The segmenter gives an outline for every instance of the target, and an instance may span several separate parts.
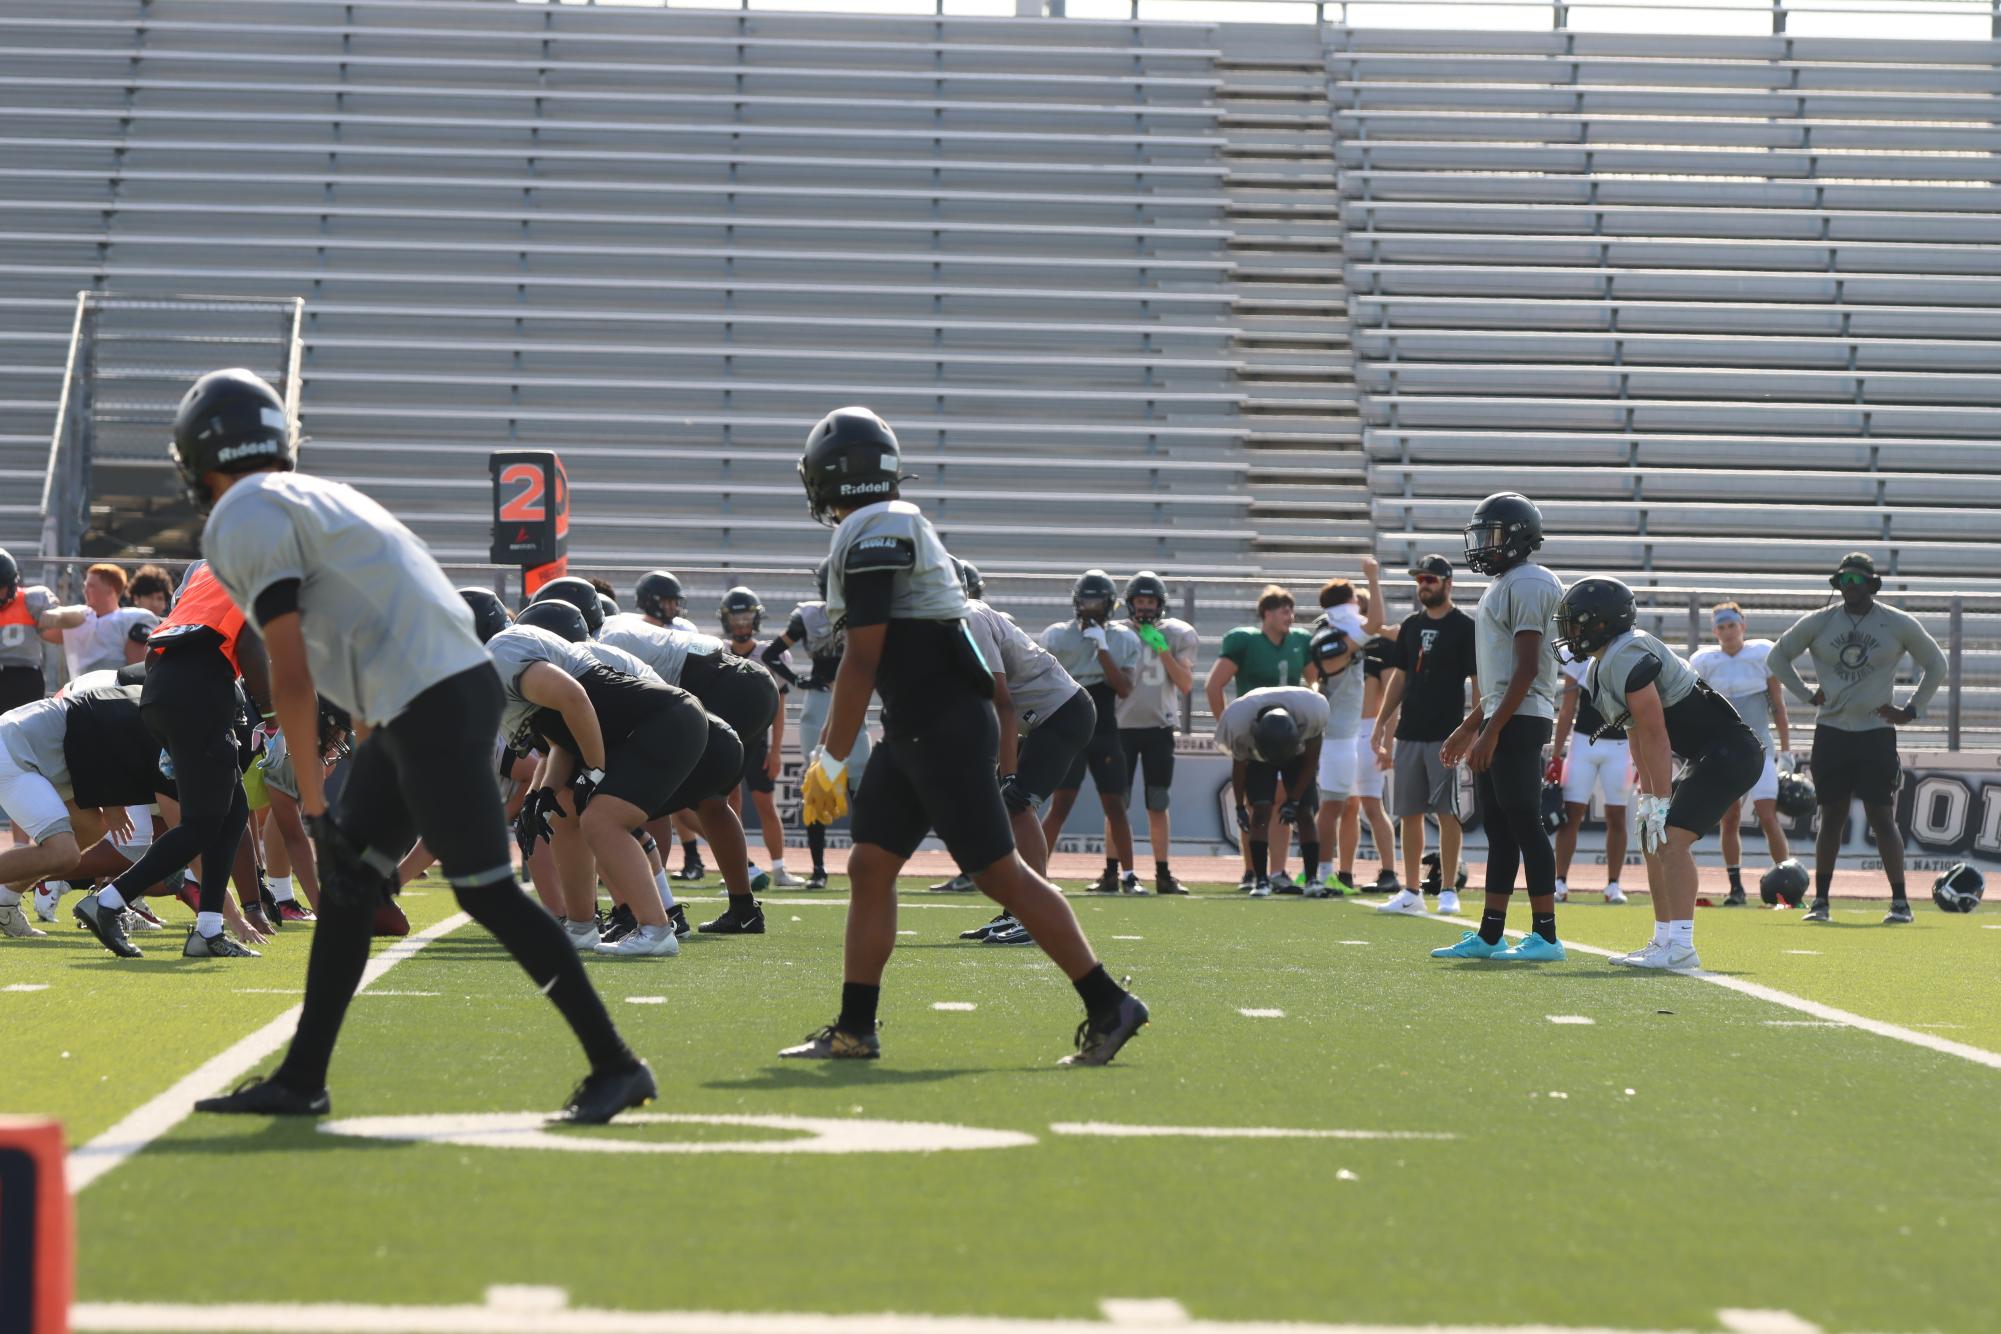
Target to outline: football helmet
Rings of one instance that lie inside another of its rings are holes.
[[[746,586],[735,586],[726,592],[719,605],[719,621],[726,636],[757,633],[760,628],[764,608],[755,592]],[[749,616],[749,627],[747,632],[739,629],[741,618]]]
[[[1467,565],[1478,573],[1497,575],[1518,564],[1543,545],[1544,537],[1540,512],[1524,495],[1513,492],[1491,494],[1478,505],[1463,532]]]
[[[571,643],[583,643],[590,637],[588,626],[581,611],[567,600],[558,597],[535,601],[523,610],[517,619],[517,624],[536,627],[546,630]]]
[[[477,637],[484,643],[512,623],[514,618],[500,598],[489,589],[469,585],[456,590],[473,613]]]
[[[603,623],[604,615],[598,592],[587,580],[574,576],[566,576],[549,581],[539,589],[531,600],[531,605],[553,600],[565,602],[575,607],[582,616],[589,637],[595,637]]]
[[[821,419],[811,431],[796,468],[814,520],[835,527],[835,509],[841,505],[857,507],[888,498],[902,480],[900,446],[890,425],[870,409],[856,406],[837,409]]]
[[[1979,870],[1967,863],[1959,863],[1948,869],[1935,880],[1932,892],[1934,902],[1943,911],[1950,913],[1971,913],[1980,903],[1984,893],[1984,878]]]
[[[1166,614],[1168,591],[1164,581],[1152,571],[1142,570],[1129,579],[1125,587],[1124,600],[1128,614],[1135,623],[1150,624]],[[1134,603],[1134,599],[1141,596],[1148,596],[1156,599],[1156,607],[1150,611],[1142,612]]]
[[[1572,659],[1581,661],[1633,627],[1636,617],[1636,603],[1631,589],[1619,580],[1606,577],[1591,577],[1579,581],[1565,591],[1557,612],[1557,638]]]
[[[1072,606],[1080,621],[1101,623],[1108,619],[1118,596],[1116,585],[1104,570],[1092,569],[1079,576],[1072,586]]]
[[[1761,878],[1759,886],[1761,899],[1766,905],[1796,907],[1803,902],[1811,883],[1808,871],[1795,859],[1789,858],[1769,869]]]
[[[274,465],[287,472],[296,468],[297,436],[283,400],[272,386],[248,369],[236,368],[213,371],[199,378],[181,400],[174,419],[169,454],[191,503],[204,513],[214,501],[204,479],[207,473],[241,474]]]
[[[666,622],[671,622],[680,615],[684,594],[681,582],[673,573],[663,570],[655,570],[641,576],[634,587],[635,604],[642,614]]]

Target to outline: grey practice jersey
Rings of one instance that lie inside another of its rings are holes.
[[[1530,563],[1517,566],[1496,577],[1483,593],[1474,616],[1476,665],[1484,715],[1492,718],[1512,679],[1515,666],[1515,636],[1522,631],[1536,631],[1543,635],[1540,667],[1515,716],[1554,719],[1557,672],[1553,635],[1554,617],[1565,590],[1557,576],[1542,566]]]
[[[1116,704],[1116,721],[1121,728],[1175,728],[1180,724],[1184,694],[1171,680],[1161,662],[1161,655],[1142,642],[1141,653],[1131,692]],[[1185,621],[1163,615],[1153,625],[1168,641],[1168,652],[1192,672],[1200,644],[1199,634]],[[1137,635],[1137,630],[1128,622],[1119,622],[1120,626]]]
[[[725,651],[726,646],[721,639],[701,633],[656,626],[636,613],[622,613],[605,619],[596,643],[620,649],[638,659],[667,684],[678,685],[687,658],[691,656],[714,656]]]
[[[806,631],[801,645],[812,658],[837,657],[843,652],[843,637],[828,614],[826,602],[808,601],[797,605],[794,614]]]
[[[1651,659],[1659,661],[1658,675],[1652,680],[1665,709],[1679,703],[1695,689],[1699,678],[1691,666],[1664,643],[1645,631],[1631,630],[1614,639],[1592,663],[1583,683],[1601,717],[1612,727],[1628,727],[1632,720],[1626,696],[1634,671]]]
[[[646,662],[635,654],[617,646],[598,641],[591,641],[579,646],[600,665],[649,682],[659,682],[664,679]]]
[[[1082,627],[1074,620],[1053,623],[1044,630],[1039,639],[1043,647],[1050,652],[1078,684],[1088,687],[1104,683],[1105,676],[1095,643],[1085,637]],[[1105,626],[1107,649],[1114,663],[1130,677],[1137,672],[1144,648],[1133,631],[1118,623],[1110,623]]]
[[[240,479],[213,508],[202,537],[204,554],[233,601],[253,617],[257,596],[281,580],[299,579],[299,613],[308,659],[317,689],[358,721],[380,726],[400,715],[414,697],[440,681],[483,664],[487,655],[473,631],[472,613],[420,541],[378,503],[346,485],[294,473],[256,473]]]
[[[579,680],[598,663],[580,646],[571,644],[550,632],[537,627],[516,624],[501,631],[486,644],[486,649],[506,691],[501,734],[517,738],[539,707],[521,694],[519,681],[527,669],[536,662],[547,662]]]
[[[1283,707],[1297,723],[1302,743],[1325,736],[1329,714],[1327,701],[1316,691],[1302,686],[1275,686],[1255,689],[1240,696],[1228,705],[1219,719],[1215,732],[1215,745],[1236,760],[1252,761],[1252,729],[1258,716],[1273,706]]]
[[[893,620],[962,621],[968,614],[968,599],[949,553],[917,506],[906,501],[890,500],[868,505],[851,513],[834,532],[829,556],[826,612],[833,626],[843,625],[846,615],[844,588],[849,571],[893,570],[894,576],[890,615]]]
[[[1026,735],[1081,689],[1059,662],[1006,615],[980,600],[972,600],[966,629],[990,672],[1004,676],[1021,735]]]
[[[1939,646],[1917,620],[1906,613],[1876,602],[1863,617],[1851,616],[1840,603],[1807,615],[1782,634],[1770,656],[1771,669],[1787,690],[1808,703],[1813,693],[1800,677],[1793,659],[1810,651],[1825,702],[1819,708],[1815,725],[1850,731],[1875,730],[1893,726],[1874,711],[1891,703],[1899,661],[1908,652],[1922,676],[1907,703],[1921,712],[1945,679],[1946,660]]]
[[[69,709],[81,700],[122,695],[136,705],[142,686],[122,686],[114,679],[67,691],[63,695],[34,702],[0,715],[0,743],[14,764],[47,780],[66,801],[72,797],[72,783],[65,752]]]
[[[41,615],[59,605],[54,593],[44,586],[23,586],[9,605],[0,609],[0,667],[43,667],[43,644],[38,627]]]

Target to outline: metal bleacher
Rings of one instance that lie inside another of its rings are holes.
[[[461,0],[64,0],[0,14],[0,474],[39,477],[75,292],[306,299],[302,408],[312,469],[366,486],[451,560],[477,559],[487,540],[485,453],[498,446],[559,448],[574,486],[578,561],[805,565],[825,542],[805,518],[792,466],[807,425],[833,405],[868,402],[898,425],[922,500],[957,551],[1027,571],[1142,567],[1243,576],[1367,544],[1368,521],[1351,388],[1320,394],[1323,319],[1339,263],[1319,262],[1318,305],[1288,309],[1259,281],[1254,338],[1240,341],[1238,267],[1301,248],[1273,232],[1288,216],[1270,180],[1233,192],[1225,78],[1300,103],[1276,132],[1311,140],[1331,184],[1331,149],[1317,48],[1226,64],[1214,25],[544,6]],[[0,542],[30,524],[0,506]],[[1238,373],[1257,362],[1255,411]],[[1323,186],[1321,238],[1336,230]]]
[[[1813,587],[1845,550],[1869,549],[1901,589],[1966,592],[2001,590],[2001,553],[1983,524],[2001,493],[2001,163],[2001,42],[1534,32],[1426,32],[1329,28],[1327,50],[1355,340],[1375,521],[1390,550],[1442,546],[1479,496],[1507,486],[1534,494],[1549,518],[1549,559],[1561,570],[1614,572],[1650,586],[1703,584],[1748,590]]]

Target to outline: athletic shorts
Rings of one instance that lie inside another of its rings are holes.
[[[753,792],[773,790],[769,779],[761,776],[772,721],[781,702],[775,680],[762,665],[732,656],[690,655],[683,668],[681,686],[699,699],[707,712],[725,721],[737,735],[744,751],[744,765],[738,779],[750,782]],[[758,778],[750,776],[754,767],[760,772]]]
[[[241,780],[249,810],[253,812],[269,808],[269,799],[267,787],[266,756],[261,754],[255,757],[243,773]]]
[[[1609,807],[1627,806],[1632,787],[1632,768],[1629,742],[1624,740],[1597,740],[1573,734],[1564,764],[1562,785],[1564,803],[1589,806],[1594,790],[1602,794],[1604,804]]]
[[[19,665],[0,667],[0,714],[44,698],[47,693],[42,668],[34,666]]]
[[[1765,754],[1763,769],[1744,799],[1754,802],[1761,800],[1776,800],[1778,781],[1776,754],[1767,747]]]
[[[1032,808],[1037,809],[1061,786],[1076,760],[1097,732],[1097,712],[1088,692],[1080,687],[1059,707],[1045,716],[1034,730],[1018,740],[1016,773],[1017,787],[1031,799]]]
[[[1333,801],[1344,801],[1358,792],[1358,753],[1354,738],[1342,737],[1324,737],[1318,765],[1318,785],[1323,797]]]
[[[1378,766],[1373,743],[1373,719],[1363,718],[1364,727],[1355,738],[1356,769],[1354,794],[1364,799],[1381,799],[1385,792],[1388,773]]]
[[[1865,731],[1849,731],[1827,726],[1816,727],[1811,754],[1811,773],[1819,805],[1845,810],[1851,797],[1870,805],[1884,805],[1892,802],[1901,782],[1901,764],[1897,753],[1895,729],[1887,726]]]
[[[1015,850],[1011,827],[997,780],[998,724],[991,704],[968,690],[930,712],[919,726],[905,730],[889,720],[851,801],[853,843],[876,845],[905,860],[914,852],[930,830],[935,829],[959,866],[969,874],[978,874]]]
[[[169,755],[183,820],[222,818],[227,814],[240,787],[238,729],[242,721],[241,697],[227,660],[211,645],[191,644],[156,654],[141,691],[141,718]]]
[[[649,817],[673,808],[668,804],[704,753],[710,715],[692,699],[669,695],[629,735],[607,747],[605,775],[597,794],[618,798],[640,809]]]
[[[38,843],[58,834],[74,832],[66,802],[53,784],[40,774],[20,767],[4,746],[0,746],[0,809],[4,811],[10,823]]]
[[[1172,727],[1120,728],[1120,741],[1126,764],[1126,792],[1130,793],[1136,772],[1142,780],[1144,790],[1165,792],[1172,787],[1175,758],[1175,731]]]
[[[1282,782],[1288,800],[1296,799],[1313,776],[1309,774],[1303,754],[1282,767],[1255,760],[1247,762],[1245,778],[1246,803],[1253,807],[1275,803]]]
[[[799,744],[802,763],[810,765],[814,751],[818,748],[831,705],[832,690],[800,691],[802,697],[798,720]],[[847,759],[846,780],[850,788],[865,768],[873,745],[865,722],[858,730]]]
[[[743,785],[753,794],[767,794],[775,791],[775,781],[768,770],[770,736],[768,731],[758,735],[754,741],[744,746],[743,767],[741,777]]]
[[[725,797],[737,786],[745,763],[742,743],[734,731],[721,719],[708,715],[706,721],[707,731],[701,755],[663,806],[650,812],[654,817],[680,810],[692,809],[707,799]]]
[[[1397,739],[1394,746],[1394,776],[1393,805],[1396,816],[1403,817],[1425,814],[1457,816],[1457,771],[1443,762],[1440,753],[1444,741],[1420,741]]]
[[[1109,795],[1125,799],[1130,778],[1115,715],[1115,696],[1109,686],[1085,687],[1095,710],[1095,729],[1081,751],[1072,760],[1058,787],[1062,792],[1080,789],[1087,770],[1101,796]]]

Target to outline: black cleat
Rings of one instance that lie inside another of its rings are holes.
[[[1891,905],[1883,920],[1884,925],[1910,924],[1914,921],[1911,905],[1908,899],[1897,899],[1892,901]]]
[[[1386,869],[1379,871],[1373,886],[1370,890],[1357,892],[1379,893],[1393,895],[1402,891],[1402,886],[1398,876],[1392,871]]]
[[[945,881],[930,885],[927,890],[936,893],[968,893],[975,892],[977,888],[969,876],[962,872]]]
[[[267,884],[259,882],[259,905],[273,933],[281,929],[285,919],[279,902]]]
[[[790,1059],[831,1060],[879,1060],[881,1051],[878,1033],[854,1034],[831,1024],[807,1036],[801,1044],[781,1050],[780,1057]]]
[[[324,1116],[330,1112],[330,1098],[325,1088],[310,1092],[295,1089],[266,1078],[252,1078],[239,1083],[229,1094],[197,1100],[194,1105],[194,1111],[208,1113],[277,1116]]]
[[[805,884],[804,888],[808,890],[823,890],[828,887],[829,879],[828,874],[823,867],[814,867]]]
[[[219,932],[213,936],[204,936],[197,930],[191,930],[184,944],[183,958],[254,958],[261,957],[260,953],[237,942],[225,932]]]
[[[600,941],[607,944],[615,943],[637,927],[636,917],[627,905],[619,904],[600,922]]]
[[[1727,908],[1747,906],[1748,901],[1744,889],[1740,886],[1734,886],[1720,905]]]
[[[996,932],[1014,926],[1015,922],[1008,911],[1004,910],[987,923],[960,933],[959,938],[963,940],[976,941],[985,941]]]
[[[1809,923],[1829,923],[1831,919],[1829,902],[1825,899],[1818,899],[1813,903],[1808,912],[1803,915],[1802,921]]]
[[[1087,887],[1086,892],[1091,894],[1114,895],[1120,893],[1120,880],[1116,870],[1107,868],[1093,884]]]
[[[764,934],[766,930],[765,916],[760,903],[754,899],[747,915],[738,916],[734,906],[725,909],[721,915],[709,922],[703,924],[697,929],[704,934]]]
[[[1190,892],[1170,873],[1157,876],[1154,885],[1154,891],[1155,895],[1172,896],[1188,896]]]
[[[677,938],[686,938],[692,934],[692,928],[689,923],[684,906],[678,903],[666,910]]]
[[[1110,1063],[1120,1049],[1150,1021],[1147,1005],[1128,992],[1114,1009],[1102,1015],[1092,1016],[1079,1025],[1076,1035],[1076,1051],[1058,1063],[1067,1066],[1100,1066]]]
[[[108,951],[121,958],[141,958],[144,954],[127,936],[122,920],[122,910],[114,911],[102,905],[99,894],[94,892],[84,896],[73,908],[73,915],[80,925],[91,932]]]
[[[1246,871],[1238,883],[1237,888],[1238,893],[1250,893],[1255,886],[1256,878],[1253,872]]]
[[[1035,943],[1027,928],[1018,922],[1010,922],[1005,926],[996,929],[986,937],[983,943],[990,945],[1007,946],[1031,945]]]
[[[644,1060],[635,1059],[630,1066],[619,1070],[592,1073],[584,1078],[572,1093],[563,1109],[552,1119],[558,1122],[585,1125],[607,1124],[621,1111],[644,1106],[656,1098],[658,1089],[653,1074]]]
[[[698,882],[706,878],[707,871],[705,865],[699,857],[685,858],[682,866],[672,873],[672,878],[678,881],[689,882]]]

